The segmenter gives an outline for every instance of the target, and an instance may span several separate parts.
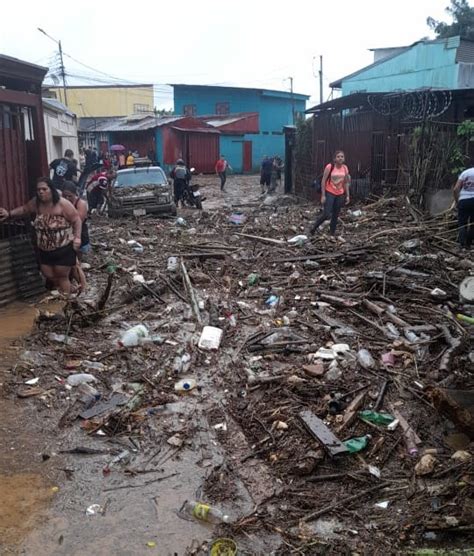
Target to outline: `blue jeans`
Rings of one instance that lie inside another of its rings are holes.
[[[335,233],[338,219],[341,209],[344,205],[345,201],[345,195],[335,195],[329,192],[325,192],[326,200],[324,205],[322,214],[316,219],[311,229],[311,233],[314,233],[324,221],[330,218],[330,232],[333,236]]]

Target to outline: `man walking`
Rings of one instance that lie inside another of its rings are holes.
[[[77,181],[77,176],[78,172],[77,164],[74,160],[74,155],[72,149],[67,149],[64,154],[63,158],[53,160],[49,166],[53,172],[52,181],[56,189],[61,190],[61,192],[65,181]]]
[[[232,170],[232,168],[226,160],[224,156],[222,154],[219,159],[216,163],[215,169],[216,173],[219,177],[221,182],[221,192],[222,190],[223,192],[226,181],[227,176],[226,174],[228,169]]]

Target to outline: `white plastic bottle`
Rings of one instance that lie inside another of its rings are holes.
[[[121,338],[118,342],[119,347],[134,347],[139,345],[149,337],[149,333],[147,327],[143,325],[137,325],[124,332]]]
[[[202,521],[217,524],[230,522],[230,517],[219,510],[218,509],[203,503],[195,501],[186,501],[184,505],[184,510],[190,515]]]

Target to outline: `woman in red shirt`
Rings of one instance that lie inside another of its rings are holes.
[[[344,152],[339,150],[335,152],[333,163],[326,166],[323,175],[321,183],[321,203],[323,208],[323,212],[316,220],[310,230],[310,234],[313,235],[322,223],[326,220],[330,218],[330,234],[335,235],[338,217],[342,206],[350,202],[350,197],[349,188],[351,179],[348,168],[344,163],[345,159]]]

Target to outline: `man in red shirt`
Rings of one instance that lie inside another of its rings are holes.
[[[221,183],[221,192],[222,190],[223,192],[226,181],[226,175],[227,169],[233,170],[232,169],[232,168],[226,160],[224,156],[222,154],[219,159],[216,163],[215,167],[216,175],[218,175],[220,179]]]

